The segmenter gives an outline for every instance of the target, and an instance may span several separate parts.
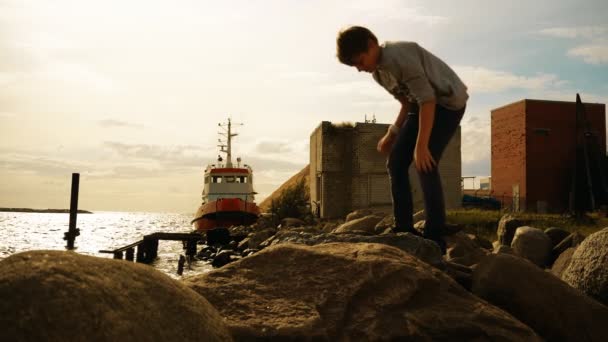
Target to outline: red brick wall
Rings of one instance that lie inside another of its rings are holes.
[[[574,164],[576,140],[575,142],[576,109],[575,102],[566,102],[531,100],[526,100],[526,151],[527,206],[530,211],[535,211],[537,207],[537,201],[546,201],[548,205],[547,210],[554,212],[564,212],[568,207],[569,194],[572,178],[572,168]],[[597,104],[585,104],[587,118],[591,123],[592,130],[599,138],[602,147],[602,151],[606,151],[605,106]]]
[[[495,197],[500,200],[504,199],[507,205],[510,204],[510,199],[513,194],[513,184],[519,184],[519,195],[522,200],[526,197],[526,190],[525,167],[526,158],[525,143],[525,101],[520,101],[491,111],[491,163],[492,189]]]

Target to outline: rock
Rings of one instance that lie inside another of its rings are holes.
[[[552,252],[553,256],[556,258],[563,253],[566,249],[579,246],[585,239],[585,236],[577,232],[574,232],[567,237],[563,240],[555,247],[554,248]]]
[[[254,249],[247,249],[242,252],[242,256],[245,257],[249,256],[259,251],[260,250]]]
[[[241,241],[238,245],[236,249],[236,250],[243,251],[249,248],[249,242],[250,238],[248,237],[247,237]]]
[[[562,279],[575,288],[583,292],[599,301],[605,305],[608,305],[608,227],[603,229],[590,235],[578,246],[573,254],[572,259],[570,264],[563,274]]]
[[[245,238],[251,233],[255,231],[255,227],[251,226],[245,226],[241,225],[239,226],[232,226],[228,228],[229,233],[231,238],[238,242],[240,242]]]
[[[238,247],[238,243],[234,240],[233,240],[229,242],[227,246],[229,249],[233,249],[233,250],[237,248]]]
[[[378,222],[374,228],[374,233],[376,234],[380,234],[384,233],[387,229],[392,229],[394,226],[394,216],[392,215],[387,215],[379,222]]]
[[[445,269],[443,271],[458,283],[464,288],[470,291],[472,284],[472,268],[460,264],[447,261]]]
[[[571,263],[572,257],[576,249],[571,247],[572,248],[569,248],[561,254],[553,264],[550,272],[559,278],[562,278],[563,273]]]
[[[483,248],[490,251],[494,250],[492,242],[486,239],[476,235],[474,235],[473,241],[482,248]]]
[[[501,254],[501,253],[505,254],[509,254],[513,255],[514,253],[513,249],[509,246],[502,245],[498,244],[494,249],[492,253],[495,254]]]
[[[554,227],[552,227],[545,229],[545,233],[551,240],[553,249],[556,246],[567,237],[571,234],[571,233],[563,229]]]
[[[345,219],[345,222],[349,222],[353,220],[359,219],[373,214],[373,211],[370,209],[360,209],[352,212],[347,215]]]
[[[259,249],[261,243],[271,237],[276,233],[276,229],[267,229],[251,233],[248,237],[239,244],[239,250],[242,250],[250,248],[253,249]]]
[[[82,255],[71,252],[51,251],[30,251],[13,255],[0,262],[0,341],[73,341],[77,340],[100,341],[201,341],[201,336],[210,341],[231,341],[231,336],[218,312],[207,300],[184,285],[149,266],[130,262]]]
[[[353,341],[403,340],[440,341],[469,340],[533,341],[540,340],[532,330],[503,311],[470,294],[444,273],[393,247],[377,244],[330,243],[311,247],[288,244],[270,247],[254,255],[215,271],[186,279],[185,283],[197,292],[204,294],[220,311],[236,340]]]
[[[471,235],[462,232],[449,236],[444,237],[447,247],[446,260],[455,263],[467,266],[471,266],[477,263],[489,253],[488,251],[482,248],[474,241],[475,237]]]
[[[425,220],[426,220],[426,215],[425,210],[421,210],[417,212],[413,215],[413,223],[415,224],[420,221]]]
[[[209,259],[215,252],[215,248],[214,248],[210,246],[205,246],[197,253],[197,257],[201,259]]]
[[[547,341],[608,341],[608,308],[587,297],[552,275],[544,271],[525,259],[506,254],[490,255],[480,262],[473,272],[472,293],[505,310],[533,329]]]
[[[233,256],[235,255],[234,251],[230,250],[225,250],[218,252],[211,263],[213,267],[218,268],[224,266],[229,263],[233,261]]]
[[[375,234],[375,226],[384,218],[379,216],[374,215],[370,215],[364,217],[351,220],[344,223],[334,230],[334,233],[348,233],[363,232],[369,234]]]
[[[288,243],[302,244],[311,246],[320,244],[336,242],[363,243],[377,243],[392,246],[400,249],[405,252],[415,256],[421,260],[440,269],[444,267],[444,262],[442,256],[441,251],[435,242],[407,233],[367,236],[355,234],[314,234],[303,232],[293,232],[287,231],[285,232],[278,232],[274,237],[272,243],[274,245]]]
[[[420,220],[415,223],[414,224],[413,228],[419,232],[420,234],[424,234],[425,226],[425,220]]]
[[[505,214],[500,220],[498,226],[497,232],[497,236],[499,243],[503,245],[510,246],[515,233],[516,229],[524,225],[522,221],[509,214]]]
[[[280,224],[280,228],[285,228],[298,227],[305,226],[305,222],[299,219],[295,218],[286,218],[282,219]]]
[[[551,240],[542,230],[527,226],[517,228],[517,230],[511,244],[515,255],[517,255],[529,260],[540,267],[543,267],[548,264],[551,256],[552,247]]]
[[[341,223],[335,222],[328,222],[324,224],[321,230],[325,233],[330,233],[336,229],[340,224]]]

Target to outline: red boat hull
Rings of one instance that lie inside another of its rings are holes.
[[[254,223],[257,219],[260,213],[258,206],[254,203],[245,201],[238,198],[225,198],[212,201],[200,206],[192,223],[195,229],[199,231],[207,231],[218,228],[227,228],[234,225],[248,225]]]

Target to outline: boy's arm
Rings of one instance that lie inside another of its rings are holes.
[[[418,170],[428,172],[432,170],[436,165],[436,163],[430,152],[428,146],[433,125],[435,116],[435,111],[436,101],[434,100],[422,102],[419,111],[419,127],[416,145],[414,153],[415,165]]]
[[[377,150],[382,153],[388,154],[391,149],[396,137],[398,131],[403,125],[407,117],[407,115],[410,109],[410,104],[407,99],[401,98],[397,98],[401,104],[401,108],[399,113],[396,119],[394,124],[397,132],[393,131],[390,126],[386,134],[382,137],[378,143]]]

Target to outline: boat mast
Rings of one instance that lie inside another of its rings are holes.
[[[219,134],[225,136],[227,140],[227,145],[222,144],[218,146],[222,149],[219,151],[226,153],[227,157],[226,166],[228,168],[232,168],[233,166],[231,158],[231,139],[239,134],[232,133],[232,125],[231,120],[229,117],[227,124],[217,124],[221,127],[226,131],[224,133],[220,132]],[[221,139],[219,143],[222,143]],[[238,125],[243,125],[241,124],[235,124]]]

